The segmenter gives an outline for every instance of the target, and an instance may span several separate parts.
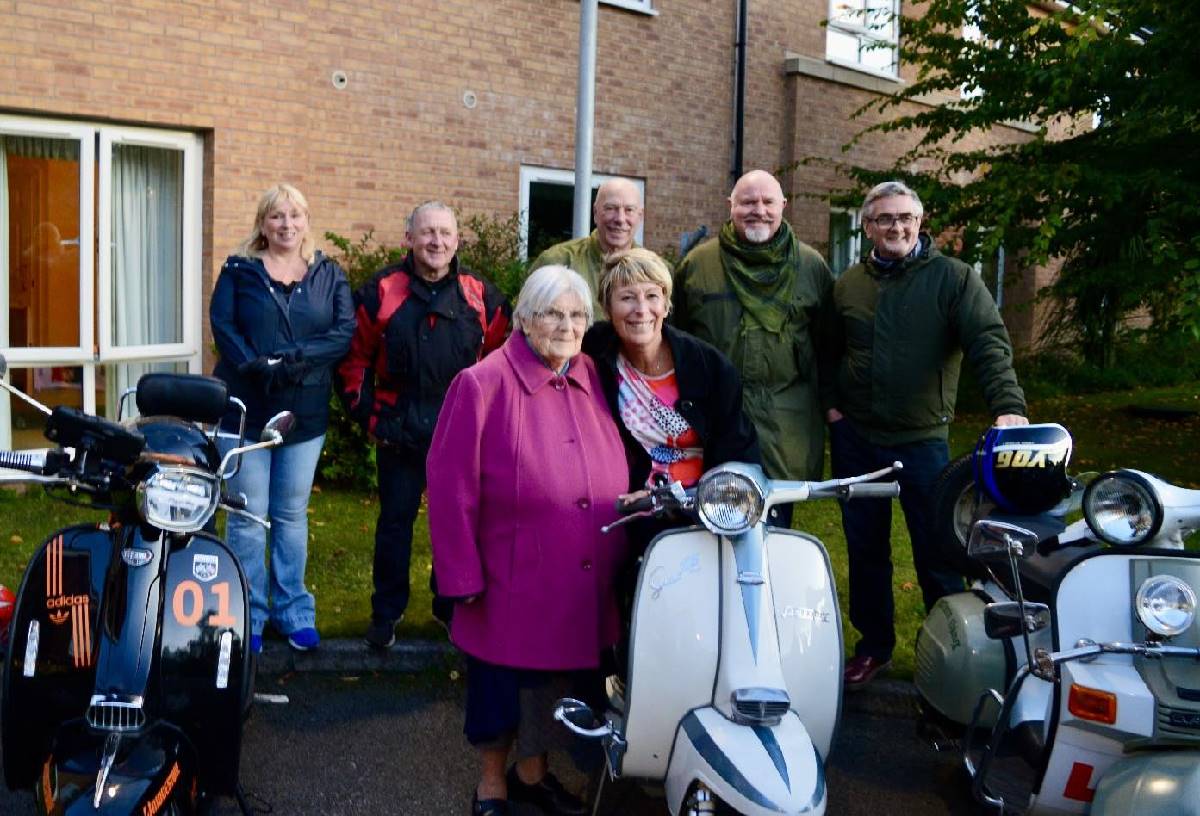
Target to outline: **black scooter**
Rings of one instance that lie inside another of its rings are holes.
[[[247,516],[244,498],[224,495],[223,484],[241,453],[280,444],[295,418],[285,411],[268,422],[259,443],[238,446],[221,459],[214,441],[216,423],[231,409],[240,410],[244,432],[245,408],[216,378],[155,372],[141,377],[135,392],[139,417],[120,423],[62,406],[52,410],[0,379],[0,386],[47,414],[45,436],[58,447],[46,453],[0,451],[0,466],[32,473],[52,497],[109,511],[108,522],[73,526],[52,533],[28,562],[17,600],[4,672],[0,730],[5,780],[10,789],[32,789],[39,814],[189,814],[206,812],[219,795],[236,796],[244,813],[250,812],[238,782],[242,725],[252,697],[254,666],[249,646],[249,594],[239,561],[214,534],[213,518],[218,507]]]

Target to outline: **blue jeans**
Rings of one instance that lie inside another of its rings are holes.
[[[948,446],[944,440],[928,440],[893,446],[874,445],[862,437],[846,418],[830,425],[831,460],[834,477],[843,478],[877,470],[899,460],[905,467],[893,477],[900,485],[899,499],[911,540],[913,560],[927,612],[940,597],[964,590],[963,577],[944,561],[933,531],[933,486],[948,461]],[[841,503],[842,522],[847,542],[849,566],[849,619],[861,636],[854,653],[889,660],[895,645],[890,529],[892,502],[884,499],[857,499]]]
[[[258,517],[270,517],[270,569],[266,563],[267,531],[258,523],[232,513],[227,516],[227,544],[243,565],[250,591],[252,634],[261,635],[268,620],[282,634],[290,634],[299,629],[315,626],[315,599],[305,586],[308,534],[307,510],[315,471],[324,440],[323,434],[311,440],[243,454],[240,471],[228,483],[228,492],[246,494],[248,511]],[[223,436],[219,438],[222,454],[236,445],[236,441]]]

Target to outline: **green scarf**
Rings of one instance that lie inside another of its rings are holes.
[[[796,263],[798,254],[797,240],[789,224],[785,220],[773,238],[762,244],[749,244],[739,239],[731,221],[725,223],[719,234],[722,261],[729,285],[745,311],[767,331],[777,334],[782,332],[789,319],[794,303],[794,290],[798,272]]]

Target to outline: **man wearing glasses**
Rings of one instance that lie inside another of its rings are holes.
[[[594,310],[597,315],[603,315],[603,305],[599,301],[599,278],[604,256],[614,252],[627,250],[635,246],[635,238],[644,214],[640,189],[631,181],[622,177],[606,181],[598,187],[593,209],[593,218],[597,228],[588,236],[555,244],[539,254],[531,266],[530,271],[549,265],[564,265],[584,278],[593,296]]]
[[[819,351],[832,388],[821,391],[830,433],[832,466],[835,477],[858,475],[902,461],[900,502],[911,538],[914,563],[927,611],[942,596],[963,590],[963,578],[944,562],[932,532],[932,494],[936,479],[948,461],[947,430],[953,418],[961,360],[967,354],[997,426],[1027,425],[1025,400],[1013,370],[1010,338],[991,295],[971,266],[941,254],[921,227],[923,207],[916,193],[899,181],[874,186],[863,201],[862,222],[873,247],[867,259],[849,268],[834,287],[834,318]],[[841,510],[849,557],[850,620],[862,636],[843,674],[847,690],[862,688],[889,665],[895,643],[890,533],[891,500],[858,500]]]

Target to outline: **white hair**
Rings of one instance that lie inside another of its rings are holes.
[[[561,295],[567,292],[575,294],[579,299],[587,313],[587,324],[590,328],[594,320],[593,298],[586,281],[577,273],[562,265],[548,265],[533,271],[525,281],[519,293],[513,315],[519,326],[524,330],[538,313],[550,308]]]

